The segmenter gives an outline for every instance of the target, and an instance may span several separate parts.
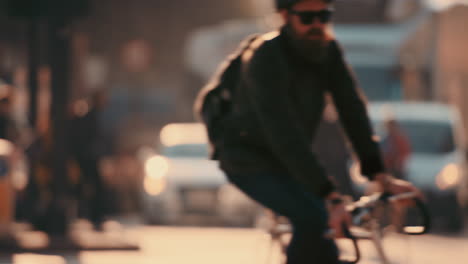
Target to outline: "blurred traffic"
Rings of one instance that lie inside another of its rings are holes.
[[[160,133],[161,145],[158,149],[142,149],[139,154],[144,165],[144,191],[142,200],[144,216],[149,223],[164,224],[188,223],[190,218],[205,216],[204,220],[197,224],[207,223],[231,226],[252,226],[260,210],[259,206],[240,191],[228,183],[218,165],[216,161],[208,160],[208,145],[206,132],[204,126],[199,123],[174,123],[164,127]]]

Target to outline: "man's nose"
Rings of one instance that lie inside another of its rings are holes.
[[[322,23],[319,17],[314,17],[314,18],[311,24],[310,25],[317,28],[322,28],[324,25],[324,23]]]

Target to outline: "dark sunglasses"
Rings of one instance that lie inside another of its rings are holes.
[[[299,18],[302,24],[307,25],[311,25],[317,17],[321,24],[329,23],[331,19],[334,11],[333,9],[325,9],[317,11],[298,11],[290,9],[289,12],[291,14],[297,15]]]

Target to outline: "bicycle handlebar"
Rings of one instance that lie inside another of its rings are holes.
[[[405,193],[394,195],[386,194],[382,194],[383,201],[392,202],[398,202],[399,200],[412,199],[415,205],[414,207],[418,209],[418,213],[420,217],[421,221],[421,226],[407,226],[403,227],[403,232],[408,235],[422,235],[428,233],[431,227],[431,220],[428,209],[424,202],[419,198],[419,193],[410,192],[409,193]]]
[[[420,226],[405,226],[403,229],[404,233],[408,235],[421,235],[425,234],[429,232],[431,227],[431,220],[428,209],[424,202],[417,198],[413,198],[422,220],[422,225]]]
[[[403,227],[403,233],[410,235],[420,235],[428,233],[431,227],[431,221],[428,209],[417,193],[411,192],[393,195],[386,193],[375,194],[370,196],[364,196],[358,201],[348,206],[347,209],[353,217],[353,224],[360,226],[367,220],[366,218],[375,208],[380,203],[386,204],[392,202],[397,202],[402,200],[406,200],[410,199],[414,201],[415,206],[418,210],[418,213],[421,219],[421,226],[407,226]]]
[[[426,206],[417,193],[405,193],[394,195],[383,193],[365,196],[359,200],[346,206],[347,211],[351,213],[353,220],[353,227],[364,227],[369,221],[374,220],[378,227],[369,231],[365,231],[365,235],[360,235],[345,225],[342,226],[344,237],[352,241],[355,253],[355,258],[351,261],[347,260],[342,262],[351,264],[360,262],[361,254],[357,239],[372,239],[381,246],[381,236],[378,221],[372,213],[379,205],[383,205],[401,200],[406,200],[410,199],[414,201],[415,207],[417,208],[422,219],[422,226],[407,226],[403,227],[403,232],[408,235],[421,235],[429,232],[431,225],[430,216]],[[277,225],[269,231],[274,237],[278,237],[283,234],[291,232],[291,227],[288,225]],[[335,238],[333,230],[330,230],[325,236],[331,239]]]
[[[373,219],[372,212],[379,204],[387,204],[391,202],[397,202],[401,200],[406,200],[410,199],[414,201],[415,206],[418,210],[419,214],[422,219],[422,226],[407,226],[403,227],[403,232],[408,235],[421,235],[429,232],[431,225],[428,209],[417,193],[405,193],[394,195],[383,193],[381,194],[377,194],[370,196],[361,197],[361,199],[347,206],[347,209],[351,214],[353,218],[353,224],[357,226],[361,226],[369,221]],[[353,244],[355,254],[355,258],[351,261],[345,261],[345,263],[358,263],[361,258],[360,249],[357,240],[362,238],[369,239],[376,239],[371,232],[363,237],[353,233],[346,225],[343,225],[343,230],[345,238],[350,239]]]

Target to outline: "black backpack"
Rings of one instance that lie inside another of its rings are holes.
[[[254,35],[249,37],[241,43],[237,50],[227,58],[225,62],[220,66],[217,72],[204,88],[203,87],[197,97],[195,107],[195,112],[198,117],[204,124],[206,128],[209,142],[211,147],[210,154],[211,159],[218,160],[218,155],[217,146],[220,142],[222,135],[222,120],[231,112],[232,104],[232,98],[234,98],[235,90],[240,81],[240,76],[242,60],[242,54],[248,49],[250,45],[259,35]]]

